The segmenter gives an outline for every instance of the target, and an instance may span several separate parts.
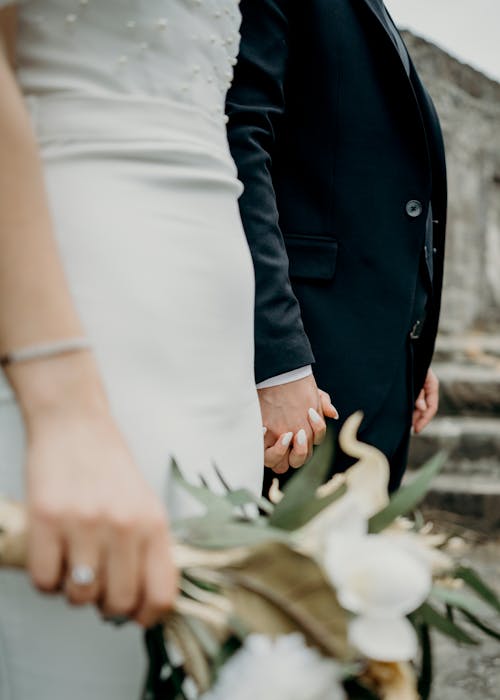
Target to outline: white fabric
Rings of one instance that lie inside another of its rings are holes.
[[[257,389],[269,388],[289,383],[300,380],[312,375],[312,365],[309,365],[274,376],[257,384]]]
[[[170,502],[170,512],[185,512],[181,495],[171,493],[168,470],[169,455],[175,455],[187,476],[196,482],[201,474],[216,484],[212,463],[217,463],[231,485],[260,491],[262,474],[262,429],[253,374],[253,270],[236,202],[241,190],[227,146],[223,113],[224,98],[238,46],[239,13],[236,0],[79,0],[27,0],[19,5],[18,74],[40,147],[58,242],[75,301],[98,359],[116,418],[149,482]],[[68,698],[75,700],[137,700],[145,669],[140,631],[131,625],[118,631],[102,624],[92,610],[71,610],[60,600],[37,595],[22,574],[0,574],[0,699],[13,700]],[[23,429],[17,406],[5,379],[0,388],[0,492],[22,498]]]

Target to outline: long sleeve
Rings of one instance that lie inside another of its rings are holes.
[[[311,364],[303,367],[295,369],[267,379],[257,384],[257,389],[261,389],[279,386],[300,380],[312,375],[312,369]]]
[[[279,223],[279,217],[272,177],[273,154],[285,107],[284,87],[288,53],[288,21],[292,0],[242,0],[241,9],[243,17],[241,47],[232,87],[227,98],[228,132],[230,147],[245,189],[240,201],[240,211],[254,263],[256,278],[255,339],[255,370],[257,383],[272,377],[314,363],[314,357],[302,323],[299,305],[290,284],[286,249]]]

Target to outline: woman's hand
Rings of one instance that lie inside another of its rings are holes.
[[[36,586],[46,592],[63,589],[69,601],[78,605],[95,602],[106,616],[128,616],[145,626],[152,626],[172,607],[176,593],[176,573],[172,558],[168,526],[163,507],[139,471],[110,415],[102,391],[82,367],[83,357],[74,355],[13,368],[9,371],[22,374],[22,386],[27,382],[26,374],[31,375],[30,400],[25,403],[25,419],[27,430],[27,471],[29,532],[28,555],[29,570]],[[96,577],[86,585],[80,585],[71,578],[75,567],[82,567]],[[50,391],[48,384],[52,379],[62,391]],[[75,364],[84,372],[74,373]]]

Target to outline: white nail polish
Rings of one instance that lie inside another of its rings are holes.
[[[308,414],[310,418],[313,423],[317,423],[321,421],[321,417],[317,411],[313,408],[309,408],[308,413]]]
[[[297,441],[300,446],[306,445],[307,441],[307,437],[306,433],[304,429],[300,429],[297,434]]]
[[[267,431],[267,427],[265,426],[263,426],[263,435],[266,435]]]
[[[284,447],[288,447],[293,437],[293,432],[289,432],[285,434],[282,439],[282,443],[281,443]]]
[[[334,415],[334,419],[337,420],[339,419],[339,414],[337,410],[333,404],[330,404],[332,411],[333,409]]]

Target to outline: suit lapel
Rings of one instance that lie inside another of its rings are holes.
[[[381,0],[360,0],[365,3],[381,26],[386,36],[397,55],[399,60],[404,67],[402,58],[389,28],[381,6]]]

